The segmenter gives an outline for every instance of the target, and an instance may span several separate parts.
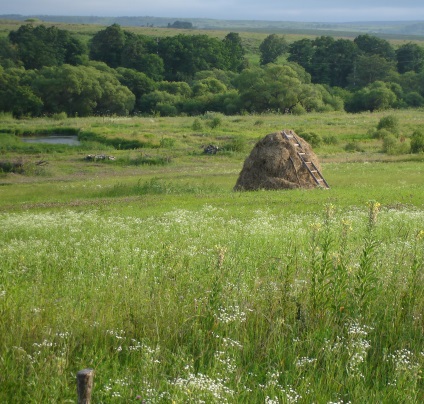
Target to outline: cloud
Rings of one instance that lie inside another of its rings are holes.
[[[339,0],[325,0],[321,1],[303,0],[294,1],[270,0],[186,0],[182,1],[174,0],[157,0],[153,1],[141,0],[134,2],[134,0],[76,0],[72,1],[50,0],[14,0],[2,5],[1,14],[41,15],[124,16],[145,16],[189,18],[206,18],[236,20],[308,21],[327,22],[363,21],[384,20],[417,20],[417,16],[424,16],[424,8],[421,0],[417,1],[379,0],[370,2],[362,0],[346,3]]]

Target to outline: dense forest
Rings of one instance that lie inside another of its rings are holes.
[[[167,116],[204,114],[207,110],[230,114],[273,112],[300,114],[312,111],[344,110],[353,112],[424,106],[424,48],[416,43],[405,43],[396,48],[387,40],[366,34],[359,35],[353,40],[322,36],[312,39],[303,39],[288,43],[283,35],[269,34],[259,46],[260,65],[249,65],[241,38],[238,33],[230,32],[223,40],[200,34],[192,35],[183,34],[160,38],[132,33],[115,24],[97,32],[86,45],[69,31],[27,23],[0,40],[0,111],[12,113],[15,117],[61,114],[72,116],[108,115],[156,115]]]

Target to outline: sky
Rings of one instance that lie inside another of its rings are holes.
[[[348,0],[326,0],[322,1],[304,0],[150,0],[14,0],[0,0],[0,14],[45,15],[99,16],[106,17],[135,16],[145,16],[179,18],[206,18],[230,20],[258,20],[281,21],[325,22],[388,21],[424,21],[424,6],[422,0]]]

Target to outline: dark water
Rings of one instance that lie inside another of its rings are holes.
[[[62,135],[48,135],[44,136],[30,137],[22,138],[23,143],[24,142],[29,143],[34,143],[55,144],[64,144],[72,146],[76,146],[81,144],[76,135],[70,135],[66,136]]]

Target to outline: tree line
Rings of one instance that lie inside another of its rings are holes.
[[[259,46],[260,66],[252,66],[248,63],[242,41],[238,33],[231,32],[222,40],[204,35],[177,35],[170,37],[159,38],[131,33],[114,24],[96,33],[86,46],[68,31],[42,25],[25,24],[10,32],[7,38],[0,39],[0,110],[18,116],[37,116],[64,112],[70,116],[86,116],[98,114],[158,114],[165,116],[184,114],[194,115],[214,111],[226,114],[275,112],[299,114],[312,111],[346,110],[350,112],[424,106],[424,49],[417,44],[407,43],[395,48],[386,40],[371,35],[359,35],[353,41],[324,36],[313,39],[302,39],[289,44],[283,36],[272,34],[267,36]]]

